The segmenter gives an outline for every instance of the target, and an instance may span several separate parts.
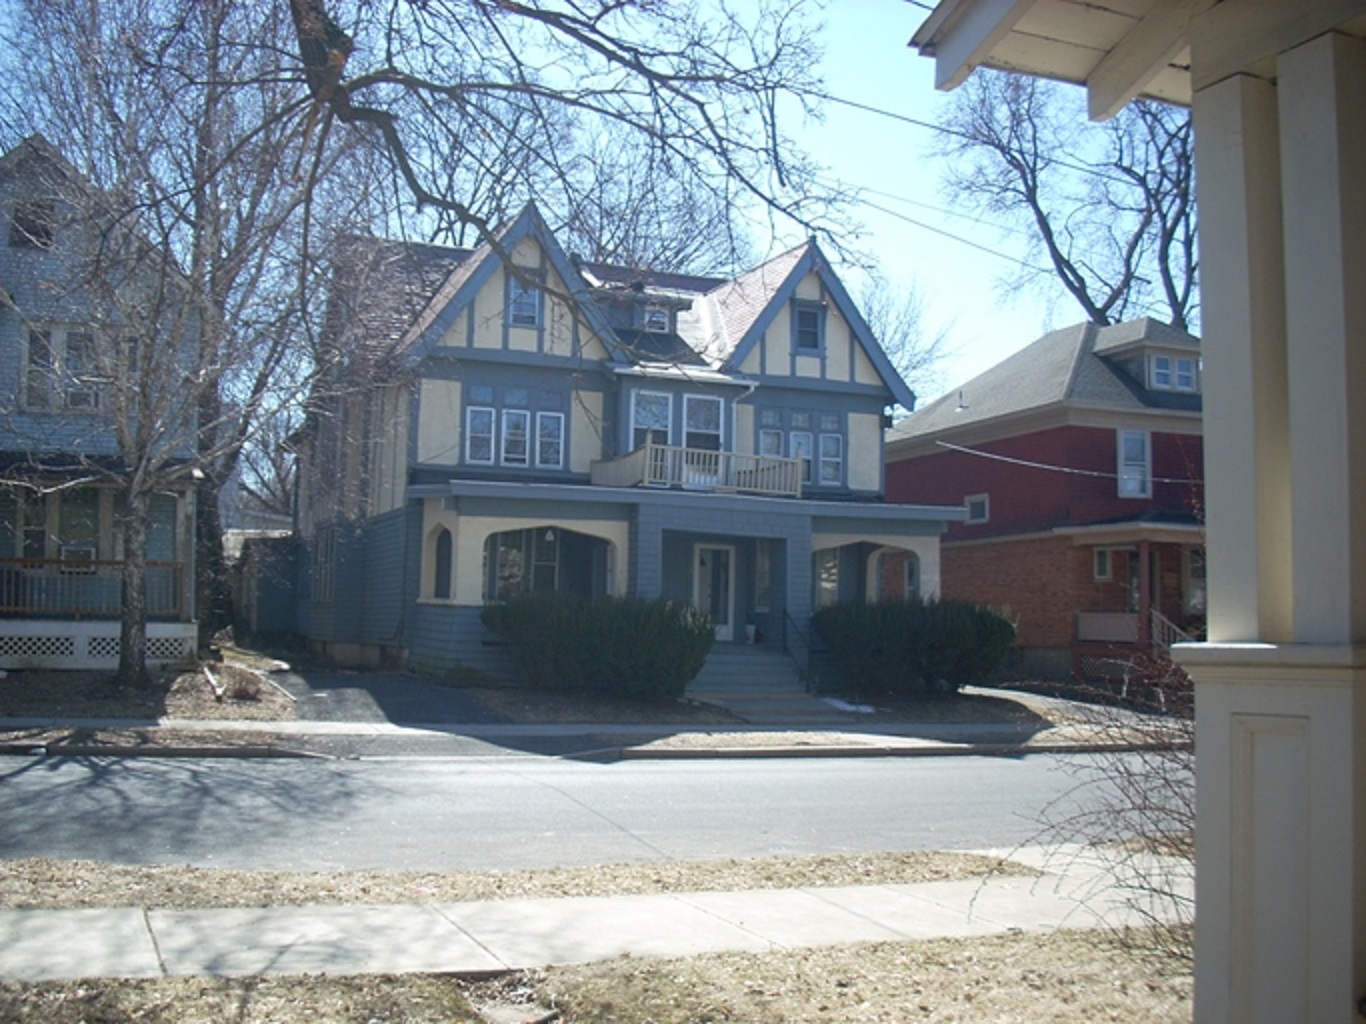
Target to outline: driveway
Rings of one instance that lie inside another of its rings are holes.
[[[398,672],[357,672],[334,669],[322,669],[274,673],[272,679],[297,699],[297,718],[308,721],[351,722],[384,722],[415,725],[456,724],[508,724],[511,719],[488,708],[462,690],[431,683],[413,674]]]

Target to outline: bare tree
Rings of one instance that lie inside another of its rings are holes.
[[[167,0],[27,0],[8,23],[11,60],[1,101],[6,127],[17,134],[38,130],[57,140],[81,185],[68,187],[63,198],[73,217],[91,228],[80,266],[68,266],[69,286],[83,297],[83,315],[97,321],[102,388],[117,441],[118,460],[98,467],[123,490],[124,597],[119,676],[127,684],[145,680],[145,578],[146,502],[157,490],[198,478],[200,611],[211,614],[222,572],[216,499],[263,408],[293,398],[310,368],[300,349],[303,298],[311,270],[305,213],[324,194],[292,179],[287,157],[296,151],[296,131],[289,115],[306,105],[278,72],[278,55],[291,39],[286,11],[263,19],[258,5],[219,0],[189,4]],[[326,170],[339,162],[336,147],[320,155],[314,170]],[[136,354],[107,347],[120,337],[136,338]]]
[[[952,162],[945,188],[955,200],[1026,225],[1054,275],[1092,323],[1108,324],[1146,313],[1185,330],[1195,326],[1198,277],[1193,147],[1189,114],[1154,102],[1136,102],[1103,127],[1087,127],[1071,108],[1074,99],[1065,86],[1001,72],[976,74],[959,90],[943,121],[944,149]],[[1013,282],[1018,288],[1036,279],[1028,270]]]
[[[815,184],[815,168],[797,153],[779,126],[779,108],[803,109],[817,57],[811,34],[800,16],[803,0],[758,4],[747,22],[724,6],[704,11],[687,2],[663,4],[599,0],[556,8],[513,0],[386,0],[290,0],[308,94],[312,100],[301,142],[320,142],[337,122],[360,129],[380,143],[412,199],[454,227],[472,228],[490,242],[501,204],[480,207],[473,183],[514,170],[517,190],[569,224],[591,215],[584,199],[607,180],[616,189],[637,185],[645,168],[654,182],[685,182],[687,195],[709,193],[708,204],[734,218],[747,215],[786,218],[813,228],[832,223],[834,211]],[[448,173],[452,164],[466,167],[458,181]]]
[[[922,295],[915,287],[899,291],[883,280],[874,278],[860,290],[859,307],[874,335],[879,340],[893,367],[917,394],[938,389],[943,382],[942,362],[949,354],[947,329],[941,328],[931,333],[925,322],[925,303]]]

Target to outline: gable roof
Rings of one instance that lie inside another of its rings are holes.
[[[697,313],[685,338],[713,367],[737,372],[784,307],[794,298],[800,282],[809,274],[816,274],[824,291],[847,324],[861,349],[873,364],[895,401],[909,409],[914,407],[916,397],[892,365],[874,335],[814,239],[810,240],[707,292],[698,304]]]
[[[888,442],[957,431],[965,427],[1001,420],[1048,408],[1099,409],[1115,412],[1181,412],[1198,414],[1201,408],[1200,395],[1150,390],[1141,386],[1114,363],[1114,356],[1147,348],[1184,349],[1199,354],[1199,339],[1148,318],[1104,327],[1085,322],[1050,332],[962,385],[901,420],[886,433]]]
[[[377,308],[368,311],[370,336],[365,340],[396,355],[404,366],[413,367],[428,354],[503,262],[503,258],[525,238],[535,237],[552,269],[578,303],[581,317],[607,346],[613,366],[676,366],[704,368],[722,377],[735,374],[808,273],[816,273],[829,301],[833,303],[883,380],[893,400],[911,409],[916,398],[894,368],[813,238],[730,280],[576,261],[565,255],[533,204],[526,205],[516,218],[492,232],[493,237],[470,250],[368,239],[375,251],[365,258],[373,276],[363,289]],[[680,310],[676,335],[613,327],[595,297],[616,292],[636,292]]]
[[[405,364],[414,366],[436,346],[459,314],[503,264],[509,253],[526,238],[534,238],[539,244],[551,267],[577,302],[578,312],[608,348],[614,361],[624,361],[624,356],[614,342],[614,334],[604,315],[590,299],[587,283],[555,239],[533,203],[528,203],[514,219],[492,232],[492,240],[487,239],[469,253],[468,257],[455,267],[405,333],[399,344],[399,354]]]

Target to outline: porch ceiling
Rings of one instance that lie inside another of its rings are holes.
[[[1146,97],[1189,106],[1195,89],[1243,69],[1272,76],[1274,70],[1263,65],[1263,58],[1285,48],[1287,30],[1305,39],[1331,29],[1366,36],[1366,12],[1359,0],[1335,0],[1300,9],[1301,0],[1257,0],[1255,4],[1197,0],[963,0],[942,0],[910,41],[923,55],[936,59],[936,87],[949,90],[962,82],[977,65],[1073,82],[1087,87],[1089,115],[1096,120],[1111,117],[1135,97]],[[1192,77],[1192,49],[1197,53],[1198,81]],[[1240,19],[1238,32],[1229,31],[1231,22]]]

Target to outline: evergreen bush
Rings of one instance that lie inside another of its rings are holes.
[[[866,696],[954,692],[966,684],[988,681],[999,670],[1016,632],[1013,622],[984,607],[960,601],[911,599],[873,604],[857,603],[831,606],[818,610],[812,620],[813,629],[829,645],[838,666],[836,689]]]
[[[507,640],[527,682],[536,687],[594,690],[624,696],[681,697],[688,682],[699,673],[715,639],[710,618],[692,607],[661,599],[623,598],[588,599],[571,593],[526,594],[484,609],[483,620],[490,630]]]

